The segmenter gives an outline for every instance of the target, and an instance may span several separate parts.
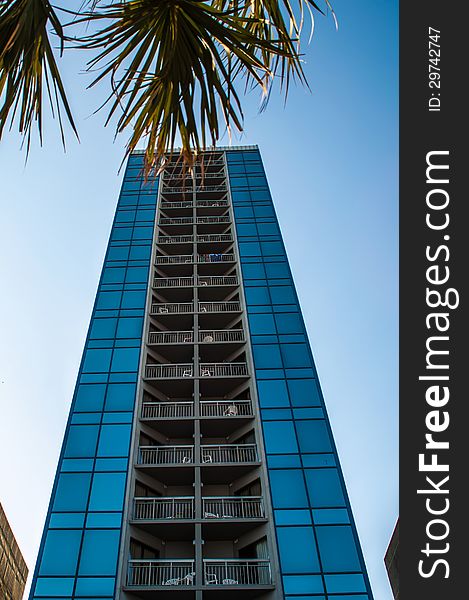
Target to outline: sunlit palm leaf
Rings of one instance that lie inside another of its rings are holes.
[[[93,84],[108,76],[112,77],[113,87],[109,119],[119,108],[123,110],[116,127],[119,133],[131,125],[133,132],[128,144],[128,152],[132,151],[142,139],[146,138],[146,164],[148,168],[160,159],[166,151],[173,149],[177,133],[180,137],[184,161],[191,162],[196,152],[218,141],[223,130],[232,126],[242,130],[242,107],[233,81],[240,75],[248,75],[266,94],[271,73],[269,66],[272,57],[281,56],[293,59],[292,48],[266,36],[260,40],[256,34],[256,26],[265,26],[256,17],[238,14],[235,10],[220,10],[204,2],[191,0],[132,0],[103,8],[99,8],[87,17],[91,21],[105,19],[110,22],[101,31],[82,41],[85,48],[103,50],[90,62],[91,69],[101,66],[102,71]]]
[[[42,142],[43,96],[48,97],[53,114],[57,114],[63,143],[65,140],[61,113],[62,107],[73,130],[77,133],[64,88],[48,36],[47,27],[51,26],[57,36],[63,41],[62,28],[53,9],[47,0],[5,0],[0,3],[0,138],[9,118],[12,124],[17,113],[19,118],[19,130],[23,135],[29,151],[32,126],[36,120],[40,137]]]

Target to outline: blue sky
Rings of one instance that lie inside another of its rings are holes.
[[[397,2],[389,0],[335,0],[334,7],[340,23],[336,32],[332,18],[317,18],[313,42],[306,48],[305,66],[312,92],[293,86],[287,105],[274,94],[267,111],[257,115],[258,98],[251,94],[246,101],[245,134],[232,143],[259,144],[304,314],[376,600],[392,599],[382,559],[398,513],[397,349],[398,251],[398,160]],[[80,132],[81,144],[70,138],[65,155],[52,124],[47,119],[44,148],[33,147],[27,165],[16,134],[7,135],[0,144],[1,185],[0,254],[1,295],[0,302],[0,450],[3,457],[0,498],[31,570],[34,564],[85,337],[122,175],[117,173],[123,153],[124,139],[113,140],[113,131],[102,127],[103,115],[91,115],[103,96],[104,89],[84,93],[88,76],[75,74],[82,68],[84,56],[73,52],[61,62]]]

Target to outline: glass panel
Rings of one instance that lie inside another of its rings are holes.
[[[74,411],[84,412],[93,411],[98,412],[102,410],[104,402],[104,396],[106,388],[106,384],[93,384],[91,385],[80,385],[78,388],[74,407]]]
[[[83,544],[81,553],[79,571],[80,575],[104,575],[114,576],[116,571],[119,542],[120,534],[120,530],[86,530],[84,534]]]
[[[309,469],[305,470],[307,485],[311,501],[313,507],[338,507],[346,505],[343,492],[337,469],[329,468],[324,469]]]
[[[120,348],[114,350],[111,371],[115,372],[136,371],[138,370],[139,357],[140,353],[140,348]]]
[[[300,379],[296,380],[292,380],[288,381],[288,386],[291,402],[293,406],[319,406],[321,405],[317,383],[315,379]]]
[[[316,594],[324,592],[324,588],[321,576],[319,575],[288,575],[284,577],[283,576],[284,590],[286,594]]]
[[[301,452],[332,452],[332,447],[327,426],[325,420],[306,420],[297,422],[297,431],[300,449]]]
[[[75,457],[90,457],[95,455],[99,426],[95,425],[71,425],[69,429],[64,455],[66,458]]]
[[[302,470],[272,470],[269,474],[271,485],[273,504],[274,508],[308,508],[308,503]]]
[[[53,507],[53,511],[77,511],[75,512],[85,511],[88,499],[91,477],[91,473],[62,473],[59,477]]]
[[[82,532],[81,530],[49,530],[45,542],[39,573],[42,575],[74,575],[75,573]]]
[[[293,421],[268,421],[263,423],[264,437],[265,437],[266,453],[279,454],[298,453],[298,448]]]
[[[350,526],[322,526],[316,528],[316,532],[319,550],[324,571],[329,572],[339,572],[356,571],[361,570],[361,566],[356,547],[356,543]]]
[[[91,493],[89,511],[118,511],[122,510],[123,506],[125,487],[126,473],[96,473],[93,479],[93,483]]]
[[[117,425],[102,425],[101,430],[98,448],[98,456],[102,457],[121,456],[127,456],[128,454],[130,441],[131,425],[127,424],[121,424]]]
[[[259,400],[261,408],[289,407],[289,399],[285,380],[262,380],[257,382]]]
[[[111,358],[112,350],[108,349],[90,349],[85,352],[85,357],[83,367],[83,372],[105,372],[109,370],[109,367]]]
[[[283,573],[315,573],[320,571],[317,551],[312,528],[308,527],[278,527],[277,531],[281,568]]]

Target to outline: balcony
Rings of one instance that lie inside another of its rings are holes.
[[[166,331],[162,332],[158,331],[150,331],[148,335],[148,345],[169,345],[189,344],[193,343],[193,331]]]
[[[164,288],[187,287],[193,287],[194,283],[194,277],[155,277],[153,280],[153,288]]]
[[[145,366],[145,379],[171,379],[192,378],[194,374],[193,364],[189,363],[184,363],[182,364],[149,364]]]
[[[185,209],[192,208],[193,204],[192,200],[186,201],[168,201],[162,200],[162,201],[160,205],[162,210],[173,209]]]
[[[201,277],[199,276],[197,282],[198,286],[216,286],[214,287],[223,286],[236,286],[239,284],[237,276],[205,276]]]
[[[245,342],[245,337],[243,329],[232,329],[228,330],[203,330],[199,331],[198,338],[199,343],[216,343],[239,342]]]
[[[133,520],[157,521],[160,520],[190,520],[194,518],[194,497],[136,497],[134,501]]]
[[[243,362],[237,363],[200,363],[200,378],[219,377],[225,378],[228,377],[248,377],[249,375],[247,364]]]
[[[233,238],[232,234],[226,233],[228,234],[200,234],[196,236],[197,243],[212,243],[229,242],[233,242]],[[185,236],[180,236],[183,237]]]
[[[204,400],[200,402],[200,411],[202,417],[211,418],[251,417],[253,415],[252,410],[252,405],[251,400]]]
[[[180,445],[176,446],[140,446],[138,452],[137,465],[143,466],[166,465],[187,465],[193,463],[194,455],[194,450],[193,446],[187,445]]]
[[[265,515],[264,506],[262,497],[246,497],[241,496],[237,497],[202,497],[202,508],[204,519],[224,519],[222,520],[232,519],[236,520],[243,519],[264,519]]]
[[[257,448],[256,444],[225,444],[221,445],[201,445],[201,463],[205,465],[217,463],[232,464],[253,463],[258,462]]]
[[[230,301],[226,302],[198,302],[198,313],[212,313],[235,312],[241,312],[241,305],[239,301]]]
[[[210,207],[227,207],[229,204],[228,200],[222,199],[224,200],[203,200],[197,199],[196,202],[196,206],[201,208]]]
[[[184,439],[191,438],[194,432],[194,425],[193,421],[194,415],[194,401],[173,400],[169,402],[148,401],[144,401],[141,408],[140,419],[145,422],[148,426],[153,427],[160,433],[170,438],[175,438]],[[189,389],[189,394],[193,391]]]
[[[199,224],[211,224],[230,223],[231,219],[229,215],[223,215],[221,216],[197,216],[196,219],[196,223]]]
[[[176,315],[192,313],[194,312],[194,305],[191,301],[190,303],[152,303],[150,310],[150,315],[154,316],[159,315]]]
[[[172,225],[192,225],[193,223],[193,218],[190,216],[186,217],[171,217],[173,218],[161,217],[159,220],[159,225],[161,226]]]
[[[143,559],[141,560],[130,560],[128,564],[127,585],[128,588],[153,588],[163,586],[166,590],[168,586],[194,586],[195,580],[195,568],[193,560],[172,560],[150,559]]]
[[[211,253],[209,254],[201,254],[197,255],[197,263],[209,263],[230,262],[235,262],[235,257],[233,253]]]
[[[201,446],[201,476],[203,484],[228,484],[237,479],[253,471],[259,464],[258,452],[256,444],[205,444]]]
[[[160,265],[170,265],[189,264],[193,263],[194,259],[193,255],[174,255],[168,256],[164,255],[160,255],[155,257],[155,264]]]
[[[272,586],[272,579],[270,561],[265,559],[206,559],[203,561],[204,569],[204,585],[209,586],[237,587],[240,586],[247,587]]]
[[[193,235],[183,235],[173,236],[163,235],[159,234],[157,238],[157,244],[163,245],[168,244],[187,244],[193,242]]]
[[[141,415],[141,420],[179,419],[182,418],[193,418],[194,414],[194,404],[192,401],[186,402],[175,401],[171,402],[145,402],[142,404]]]

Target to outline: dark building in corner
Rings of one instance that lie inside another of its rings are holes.
[[[399,544],[399,520],[398,520],[395,527],[388,547],[384,559],[393,594],[395,600],[399,600],[399,556],[398,552]]]
[[[190,176],[177,161],[169,161],[158,180],[145,183],[142,177],[143,155],[136,153],[129,157],[89,329],[31,591],[31,599],[173,600],[262,599],[320,600],[333,599],[372,600],[372,594],[296,292],[259,151],[253,146],[206,151]]]
[[[28,569],[7,519],[5,513],[0,503],[0,600],[22,600],[28,574]]]

